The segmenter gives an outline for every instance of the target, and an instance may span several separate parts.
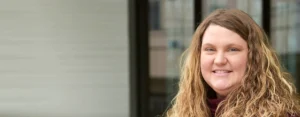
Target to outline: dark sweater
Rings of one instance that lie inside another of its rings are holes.
[[[219,104],[223,99],[208,99],[208,105],[210,109],[211,113],[211,117],[215,117],[216,110]]]

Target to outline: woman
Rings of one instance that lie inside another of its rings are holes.
[[[296,90],[291,80],[291,76],[283,70],[275,53],[269,44],[268,39],[264,32],[249,15],[239,10],[233,9],[221,9],[213,12],[200,24],[195,32],[190,46],[184,55],[185,60],[182,65],[182,72],[179,87],[179,91],[174,99],[172,107],[167,111],[166,116],[173,117],[235,117],[239,116],[250,117],[262,117],[269,116],[273,117],[300,116],[300,108],[299,99],[297,96]]]

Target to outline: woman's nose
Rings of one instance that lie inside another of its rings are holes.
[[[227,63],[227,59],[224,54],[225,53],[221,53],[221,52],[217,54],[215,58],[214,63],[217,65],[225,65]]]

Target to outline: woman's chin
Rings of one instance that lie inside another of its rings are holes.
[[[230,89],[230,85],[222,83],[214,83],[216,84],[212,84],[214,85],[212,86],[214,90],[223,91],[229,90]]]
[[[231,88],[226,86],[221,86],[223,87],[217,86],[219,87],[213,87],[213,89],[217,94],[221,96],[225,96],[230,92]]]

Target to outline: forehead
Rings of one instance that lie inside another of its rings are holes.
[[[247,42],[241,37],[236,33],[228,29],[218,25],[212,25],[214,24],[210,25],[209,25],[204,33],[202,40],[202,45],[207,44],[207,43],[213,45],[218,45],[223,44],[221,45],[228,44],[235,44],[243,46],[247,46]]]

